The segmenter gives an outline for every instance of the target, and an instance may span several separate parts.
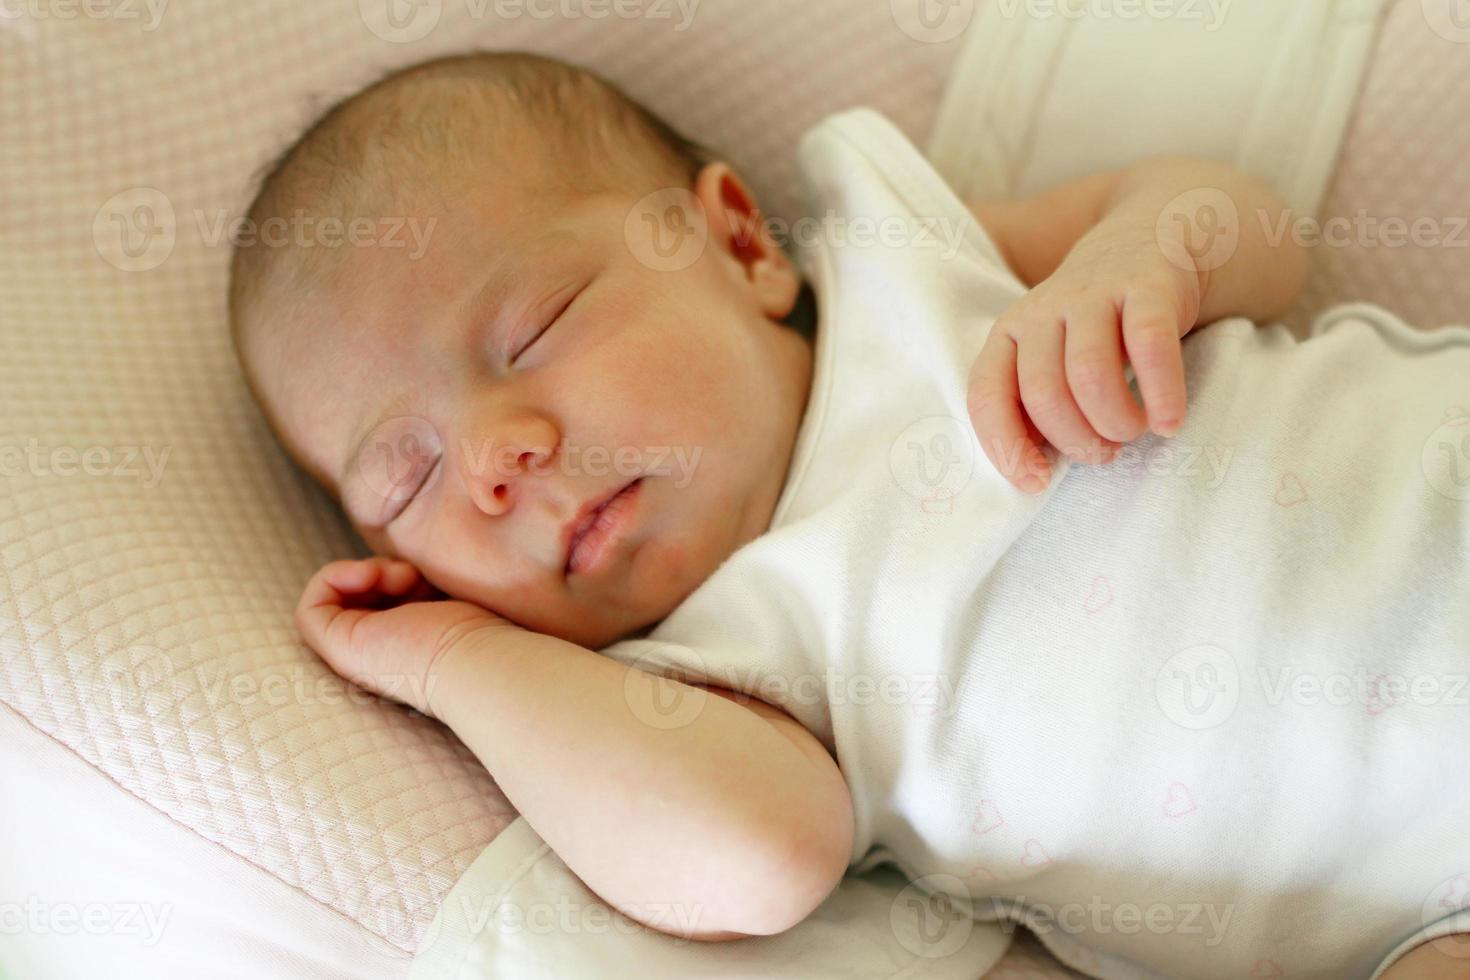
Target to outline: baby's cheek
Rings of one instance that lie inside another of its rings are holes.
[[[644,386],[652,381],[669,394],[686,401],[691,395],[697,397],[716,390],[742,369],[733,359],[740,356],[725,343],[723,335],[706,323],[682,322],[649,334],[637,347],[639,376]]]
[[[661,602],[670,597],[682,598],[689,588],[687,584],[691,577],[691,551],[682,527],[671,527],[664,530],[640,552],[641,574],[635,578],[635,585],[642,594]]]

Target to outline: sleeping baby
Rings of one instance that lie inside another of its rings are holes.
[[[961,202],[902,134],[872,110],[840,112],[808,131],[797,149],[809,233],[786,240],[738,173],[591,73],[542,57],[506,52],[441,59],[394,74],[330,110],[267,174],[251,219],[415,220],[433,232],[421,257],[387,245],[240,247],[229,292],[233,339],[252,392],[287,452],[339,502],[375,557],[327,564],[306,585],[295,620],[307,643],[341,676],[444,722],[471,748],[536,832],[612,907],[667,932],[670,906],[693,938],[719,940],[783,932],[814,911],[846,872],[891,862],[944,914],[1029,925],[1062,961],[1094,977],[1449,977],[1470,973],[1470,690],[1470,329],[1418,332],[1373,306],[1334,308],[1301,341],[1272,321],[1293,303],[1306,275],[1303,249],[1268,232],[1285,205],[1261,181],[1209,160],[1157,157],[1016,201]]]

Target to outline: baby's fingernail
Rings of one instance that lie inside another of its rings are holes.
[[[1155,427],[1155,432],[1159,435],[1166,437],[1170,437],[1176,434],[1182,426],[1182,420],[1174,419],[1162,422]]]
[[[1021,488],[1024,492],[1031,493],[1038,493],[1045,489],[1046,485],[1046,481],[1042,478],[1034,475],[1029,475],[1021,479]]]

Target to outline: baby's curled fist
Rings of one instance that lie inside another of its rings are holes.
[[[1052,471],[1041,445],[1044,440],[1076,461],[1110,463],[1121,448],[1151,428],[1159,436],[1173,436],[1185,420],[1186,396],[1181,340],[1198,322],[1202,293],[1199,275],[1167,259],[1153,239],[1141,234],[1136,241],[1109,234],[1084,237],[1053,274],[1015,303],[995,323],[969,376],[968,409],[983,451],[1000,472],[1023,492],[1039,492],[1047,486]],[[1131,364],[1144,404],[1140,409],[1125,374],[1125,362]]]
[[[435,671],[446,653],[471,635],[486,629],[517,631],[521,628],[473,603],[451,599],[433,587],[411,563],[377,555],[365,560],[338,560],[323,566],[306,585],[295,613],[295,624],[305,640],[337,674],[369,691],[403,703],[434,718],[432,699],[437,679]]]

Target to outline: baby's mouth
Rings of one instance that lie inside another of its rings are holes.
[[[638,517],[642,478],[639,477],[622,486],[593,505],[585,507],[582,516],[571,526],[566,546],[565,576],[596,573],[606,567],[619,544]]]

